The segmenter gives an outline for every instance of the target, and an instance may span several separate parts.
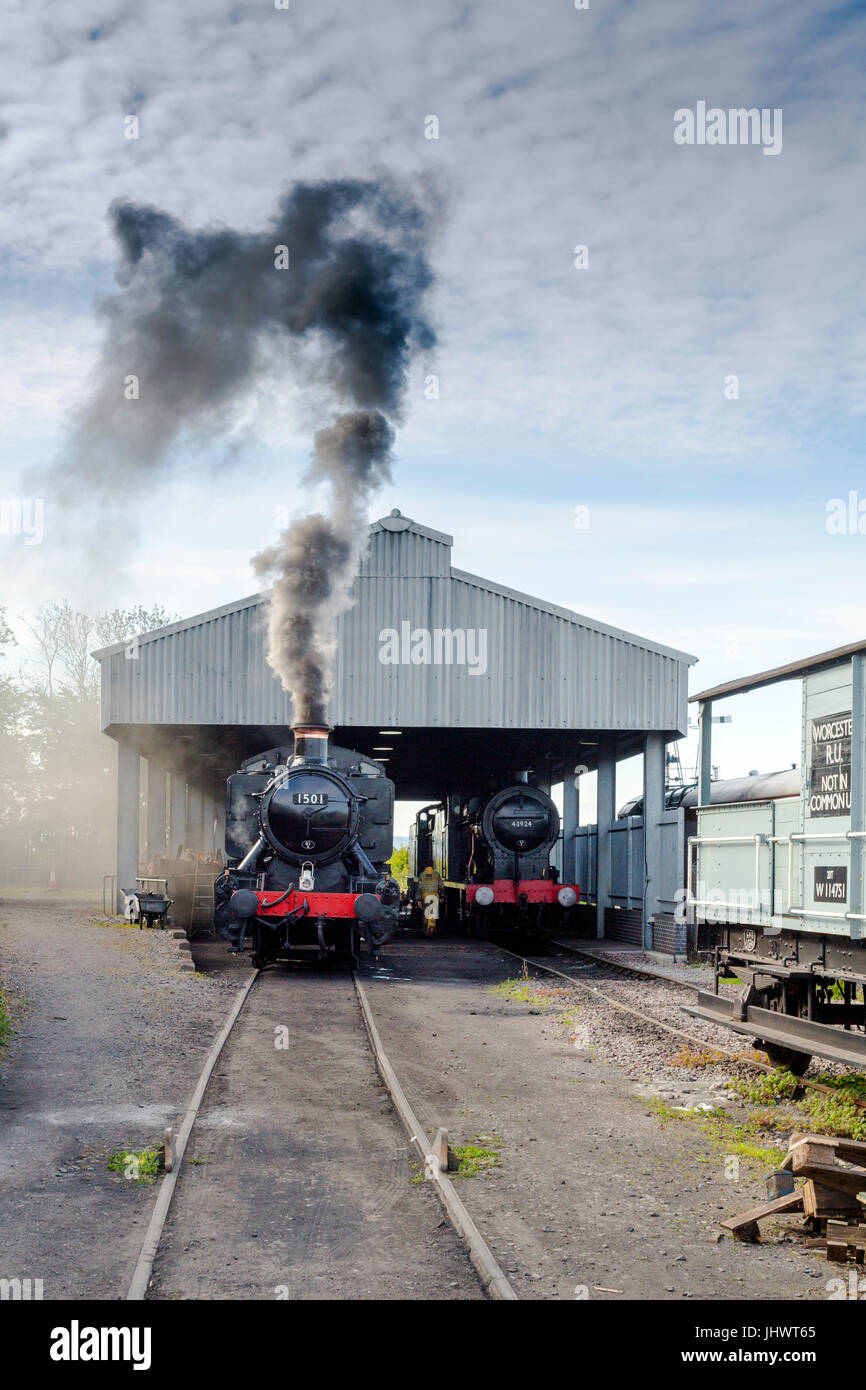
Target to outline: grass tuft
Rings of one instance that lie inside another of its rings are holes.
[[[160,1149],[148,1149],[140,1151],[122,1150],[110,1155],[107,1164],[108,1170],[119,1174],[127,1180],[132,1181],[154,1182],[164,1167],[164,1151]]]

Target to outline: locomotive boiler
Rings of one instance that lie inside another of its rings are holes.
[[[392,853],[394,784],[387,778],[382,764],[351,750],[329,745],[329,730],[322,726],[297,726],[292,741],[248,760],[228,779],[226,803],[226,871],[215,885],[215,926],[234,952],[248,951],[259,968],[276,961],[309,958],[357,964],[362,943],[374,952],[390,937],[397,925],[400,890],[385,866]]]
[[[409,884],[418,884],[425,869],[430,868],[439,876],[444,918],[478,932],[497,927],[522,927],[544,937],[561,926],[567,910],[579,901],[579,886],[558,883],[558,871],[550,864],[551,851],[559,836],[560,822],[556,806],[546,792],[524,781],[500,789],[485,797],[450,796],[443,802],[429,806],[420,811],[410,832],[409,861]]]

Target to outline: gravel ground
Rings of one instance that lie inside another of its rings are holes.
[[[697,989],[712,990],[714,981],[713,967],[707,963],[693,965],[669,962],[660,964],[642,952],[613,950],[606,947],[601,953],[605,961],[635,968],[657,975],[661,979],[673,979]],[[583,939],[562,937],[562,946],[570,946],[576,950],[598,951],[598,943]],[[727,988],[722,985],[722,993]]]
[[[645,970],[643,955],[606,953],[604,965],[552,947],[543,957],[530,957],[540,965],[549,965],[581,982],[583,986],[596,988],[609,998],[636,1009],[699,1040],[706,1049],[751,1054],[766,1063],[766,1054],[753,1050],[748,1037],[684,1013],[682,1007],[694,997],[681,986],[679,973],[693,967],[675,967],[676,974],[660,974],[657,983],[640,976],[631,976],[612,968],[616,963]],[[648,1030],[645,1024],[620,1012],[615,1037],[608,1036],[604,1014],[606,1006],[600,999],[597,1007],[582,990],[578,1001],[583,1008],[592,1046],[606,1045],[609,1055],[631,1075],[659,1085],[657,1095],[668,1096],[671,1086],[683,1081],[683,1066],[671,1067],[669,1058],[677,1052],[676,1040]],[[724,1085],[723,1077],[756,1075],[753,1068],[723,1058],[717,1066],[702,1067],[712,1090],[719,1091]],[[806,1077],[852,1075],[855,1070],[824,1058],[813,1058]],[[739,986],[721,984],[720,993],[732,997],[737,994]],[[705,988],[707,982],[683,981],[693,988]],[[700,1100],[707,1103],[713,1097],[705,1094]],[[689,1049],[685,1039],[679,1047]]]
[[[766,1200],[763,1179],[771,1164],[744,1160],[730,1177],[727,1150],[693,1120],[670,1118],[648,1104],[646,1096],[663,1096],[668,1109],[717,1103],[730,1069],[708,1081],[705,1069],[672,1066],[680,1045],[675,1039],[664,1040],[609,1006],[548,979],[542,992],[530,981],[526,996],[497,994],[496,987],[520,970],[489,943],[408,940],[401,936],[377,971],[365,966],[371,1002],[389,1056],[428,1135],[444,1124],[454,1145],[476,1142],[497,1155],[499,1164],[458,1180],[468,1208],[524,1299],[573,1299],[585,1290],[592,1299],[810,1299],[827,1297],[827,1263],[797,1240],[789,1218],[766,1224],[761,1246],[745,1246],[719,1234],[718,1220]],[[650,1007],[681,1025],[682,990],[660,983]],[[617,982],[616,990],[645,1008],[647,981]],[[707,1046],[720,1040],[708,1024]]]
[[[0,1277],[42,1278],[46,1300],[66,1297],[123,1298],[155,1196],[154,1186],[110,1173],[106,1165],[111,1153],[158,1146],[166,1125],[182,1116],[205,1055],[237,989],[236,979],[206,979],[178,970],[181,957],[169,934],[101,924],[92,909],[54,899],[0,898],[0,977],[10,997],[17,1036],[0,1061]]]

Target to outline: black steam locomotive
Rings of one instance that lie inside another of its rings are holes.
[[[579,901],[579,886],[558,883],[558,870],[550,864],[551,851],[559,836],[560,816],[548,793],[527,783],[516,783],[484,797],[452,796],[419,812],[410,832],[409,869],[410,897],[415,914],[423,912],[431,880],[436,883],[445,918],[477,933],[493,927],[522,927],[544,937],[561,926],[567,910]]]
[[[345,748],[329,747],[327,728],[300,726],[294,729],[294,744],[277,747],[248,760],[228,779],[226,806],[226,871],[215,883],[215,918],[218,931],[236,953],[247,949],[259,968],[276,961],[311,957],[357,964],[362,940],[371,952],[383,944],[397,927],[400,891],[385,867],[392,853],[394,784],[386,777],[383,765]]]

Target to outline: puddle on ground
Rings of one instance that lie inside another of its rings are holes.
[[[380,966],[363,970],[363,980],[382,980],[392,982],[411,982],[413,977],[406,977],[398,975],[394,970],[386,966]]]

